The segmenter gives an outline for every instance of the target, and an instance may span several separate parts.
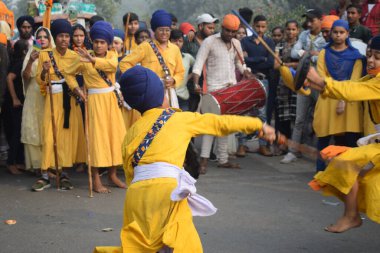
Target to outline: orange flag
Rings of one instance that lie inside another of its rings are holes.
[[[49,29],[50,29],[51,17],[51,11],[53,3],[53,0],[47,0],[45,1],[46,9],[46,10],[43,17],[43,27],[45,27]]]

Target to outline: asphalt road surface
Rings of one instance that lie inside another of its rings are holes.
[[[278,162],[282,157],[265,158],[256,154],[250,154],[245,158],[237,160],[243,168],[239,170],[218,169],[215,163],[210,163],[209,172],[198,180],[197,187],[199,193],[211,200],[219,210],[214,216],[194,219],[204,246],[204,252],[209,253],[273,253],[321,252],[344,253],[380,253],[380,226],[364,217],[363,227],[340,234],[331,234],[324,231],[323,227],[335,221],[342,214],[343,206],[337,199],[323,196],[309,189],[307,185],[314,173],[314,164],[310,161],[302,159],[293,164],[283,165]],[[14,225],[0,224],[0,252],[35,253],[80,253],[91,253],[95,246],[120,245],[119,233],[122,222],[122,215],[125,191],[120,189],[112,188],[112,193],[108,195],[95,194],[93,199],[88,198],[87,181],[87,174],[71,173],[75,189],[71,191],[57,191],[54,187],[38,193],[29,191],[36,178],[28,175],[16,176],[9,175],[3,167],[0,171],[0,221],[14,219],[18,222]],[[111,232],[101,232],[105,228],[113,228]]]

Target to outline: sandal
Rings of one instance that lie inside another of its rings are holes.
[[[60,189],[63,190],[70,190],[74,189],[73,185],[72,184],[68,178],[66,177],[61,177],[60,180]]]
[[[240,165],[235,163],[225,162],[227,163],[222,164],[218,164],[217,167],[221,168],[236,169],[240,169]]]
[[[42,178],[41,178],[32,186],[32,190],[38,192],[43,191],[43,190],[48,188],[52,185],[50,185],[50,181],[46,179]]]

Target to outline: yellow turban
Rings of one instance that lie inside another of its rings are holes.
[[[227,29],[231,30],[236,31],[238,30],[240,25],[240,21],[238,17],[232,14],[228,14],[224,16],[222,26]]]

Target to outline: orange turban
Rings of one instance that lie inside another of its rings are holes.
[[[4,33],[0,33],[0,44],[2,44],[6,46],[7,44],[7,37]]]
[[[187,35],[190,31],[194,31],[195,33],[195,28],[189,23],[187,22],[183,22],[185,23],[181,23],[181,26],[180,24],[179,29],[185,34],[183,35]]]
[[[238,17],[232,14],[228,14],[224,16],[222,26],[227,29],[231,30],[236,31],[238,30],[240,25],[240,21]]]
[[[323,29],[331,29],[334,22],[334,21],[339,20],[339,17],[334,15],[326,15],[328,16],[324,16],[322,20],[321,27]]]

